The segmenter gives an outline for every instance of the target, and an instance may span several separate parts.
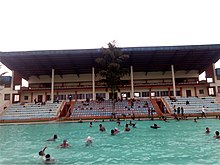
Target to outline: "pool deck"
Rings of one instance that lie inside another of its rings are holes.
[[[19,120],[13,121],[15,122],[10,121],[6,121],[4,122],[0,121],[0,126],[14,125],[18,125],[39,124],[48,124],[65,123],[76,123],[93,122],[103,122],[103,121],[104,120],[104,122],[113,122],[117,122],[117,119],[113,119],[115,120],[104,118],[106,119],[92,119],[92,118],[90,119],[86,119],[82,120],[76,119],[67,119],[61,120],[59,119],[53,120],[37,121],[36,119],[34,120],[25,121]],[[200,114],[195,116],[187,116],[187,119],[179,119],[182,120],[192,120],[196,118],[202,119]],[[138,118],[134,119],[137,121],[152,121],[152,118],[148,117],[149,118],[144,117],[146,118]],[[215,119],[218,117],[214,116],[208,116],[205,118],[203,118],[204,119]],[[120,121],[127,121],[134,120],[130,118],[126,118],[124,119],[120,119]],[[161,117],[157,117],[159,116],[155,117],[154,116],[153,120],[162,120]],[[166,119],[169,120],[177,120],[175,119],[170,117]]]

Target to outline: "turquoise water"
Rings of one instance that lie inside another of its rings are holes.
[[[197,123],[196,123],[191,120],[178,121],[172,120],[165,122],[157,120],[151,121],[137,121],[137,128],[131,128],[131,132],[124,132],[125,121],[121,121],[121,126],[117,126],[117,123],[113,122],[93,122],[93,126],[91,129],[88,122],[84,123],[68,123],[21,125],[14,125],[0,126],[0,164],[43,164],[42,160],[39,158],[38,153],[44,146],[49,146],[44,153],[48,153],[56,159],[56,164],[220,164],[220,139],[213,138],[214,133],[216,130],[220,130],[220,120],[214,119],[199,119]],[[71,147],[64,149],[57,147],[64,139],[67,139]],[[93,140],[92,146],[85,146],[85,141],[87,136],[91,136]],[[114,136],[109,135],[112,128],[117,127],[120,131],[120,133]],[[57,142],[45,141],[55,134],[59,135],[58,136]],[[99,132],[99,124],[102,123],[106,128],[107,132]],[[155,123],[162,127],[156,130],[149,127]],[[211,130],[211,134],[205,134],[205,127],[209,127]]]

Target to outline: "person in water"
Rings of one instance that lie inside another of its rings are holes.
[[[220,138],[219,133],[219,131],[216,131],[214,137],[214,138],[219,139]]]
[[[92,127],[92,122],[90,122],[90,127]]]
[[[59,146],[62,148],[66,148],[70,147],[69,142],[68,144],[67,140],[63,140],[63,144],[62,142]]]
[[[50,154],[48,154],[45,156],[44,163],[47,164],[51,164],[55,163],[55,159],[50,156]]]
[[[129,125],[135,128],[136,128],[136,123],[132,123],[131,119]]]
[[[51,138],[46,141],[56,141],[56,140],[58,137],[56,134]]]
[[[105,131],[105,127],[101,124],[99,126],[100,128],[98,129],[102,132]]]
[[[86,146],[88,146],[92,144],[92,142],[93,142],[91,137],[89,136],[88,135],[86,142]]]
[[[157,126],[157,124],[153,124],[155,125],[151,126],[151,128],[156,129],[161,127]]]
[[[119,131],[117,127],[116,128],[115,126],[114,131],[116,134],[120,132]]]
[[[128,124],[126,124],[124,132],[125,131],[127,132],[130,131],[130,127],[129,129]]]
[[[39,156],[45,156],[45,152],[44,151],[46,150],[47,146],[45,147],[40,151],[39,152]]]
[[[111,129],[111,135],[115,135],[115,133],[114,129]]]
[[[115,134],[119,133],[118,127],[117,129],[115,126],[115,128],[111,130],[111,135],[115,135]]]
[[[210,130],[207,126],[206,129],[205,133],[208,133],[206,134],[210,133]]]

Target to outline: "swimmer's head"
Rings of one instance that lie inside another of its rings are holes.
[[[214,133],[218,136],[219,135],[219,131],[217,131]]]
[[[50,160],[50,154],[48,154],[45,156],[46,160]]]
[[[64,141],[63,139],[63,143],[67,143],[67,142],[66,138]]]
[[[90,136],[89,137],[88,135],[87,140],[91,140],[90,141],[92,140]]]
[[[44,156],[45,154],[43,151],[39,151],[39,156]]]
[[[58,137],[55,133],[54,138],[55,139],[59,138]]]

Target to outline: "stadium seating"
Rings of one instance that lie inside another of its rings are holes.
[[[99,116],[106,117],[111,117],[112,115],[113,104],[112,100],[107,100],[103,101],[95,101],[85,102],[77,101],[73,109],[72,113],[72,117],[77,118],[83,118],[91,116],[94,117],[101,117]],[[115,112],[116,116],[130,116],[134,114],[136,116],[141,116],[145,115],[145,117],[148,113],[148,109],[149,107],[152,111],[153,109],[153,107],[149,99],[144,99],[146,100],[136,100],[133,102],[133,106],[130,105],[130,101],[124,100],[115,102]]]
[[[195,97],[177,97],[177,99],[175,101],[170,99],[169,97],[165,97],[166,101],[168,102],[170,107],[172,111],[172,113],[174,113],[174,109],[173,108],[175,104],[177,109],[177,107],[183,107],[184,111],[184,114],[196,114],[201,113],[202,108],[204,105],[206,113],[220,113],[220,104],[215,103],[215,98],[213,97],[205,97],[201,98]],[[186,101],[189,101],[189,104],[186,104]]]
[[[57,113],[61,104],[62,103],[52,103],[48,102],[44,105],[39,104],[41,103],[33,104],[35,103],[16,104],[12,104],[12,106],[8,107],[5,111],[0,117],[0,120],[21,120],[40,119],[48,119],[57,117]]]

